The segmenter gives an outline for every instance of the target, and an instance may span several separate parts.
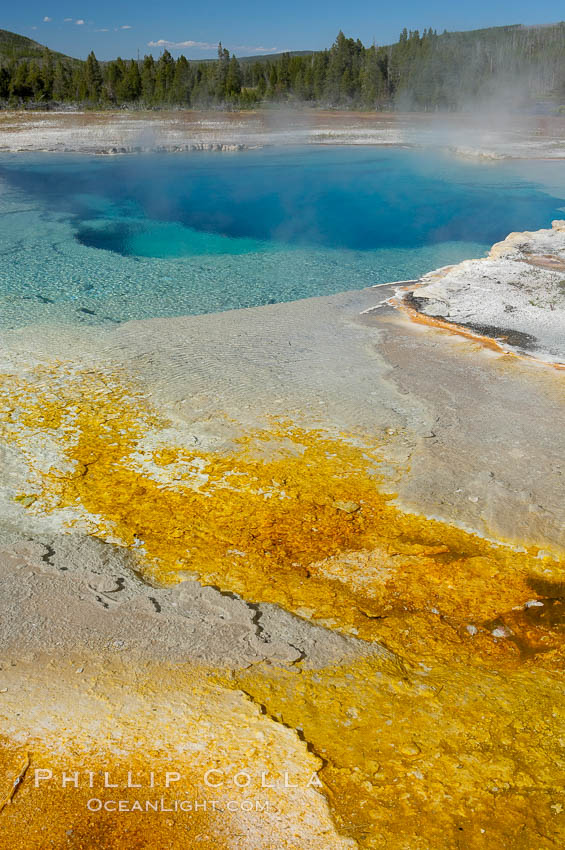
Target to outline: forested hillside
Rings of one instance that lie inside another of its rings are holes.
[[[11,34],[0,31],[0,101],[13,106],[28,103],[68,102],[94,106],[140,105],[149,107],[170,106],[198,107],[217,106],[245,108],[267,102],[373,109],[396,108],[425,110],[465,108],[493,97],[522,108],[544,100],[554,109],[565,103],[565,23],[537,27],[509,26],[466,32],[437,34],[436,30],[403,31],[397,43],[387,46],[365,45],[340,33],[330,49],[311,53],[285,53],[278,56],[239,60],[219,44],[217,60],[190,61],[181,55],[176,61],[166,49],[156,61],[150,54],[141,60],[98,62],[93,52],[84,63],[54,53],[21,36],[18,49],[5,43]]]
[[[24,60],[37,60],[42,61],[46,51],[51,53],[55,57],[72,62],[80,63],[80,60],[74,60],[60,53],[50,51],[43,45],[27,37],[4,30],[0,28],[0,65],[4,66]]]

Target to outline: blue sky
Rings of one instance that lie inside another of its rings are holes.
[[[134,0],[87,2],[83,0],[25,0],[19,3],[6,3],[0,27],[32,37],[54,49],[83,59],[92,48],[99,58],[129,57],[150,52],[157,56],[165,45],[176,55],[182,52],[190,58],[213,57],[218,40],[239,56],[295,49],[318,49],[331,45],[340,27],[349,36],[358,37],[365,43],[385,44],[396,40],[401,28],[420,29],[431,26],[439,31],[475,28],[515,23],[533,24],[554,22],[563,19],[565,12],[562,0],[539,0],[535,5],[529,0],[477,0],[457,3],[452,0],[406,0],[396,3],[361,0],[285,0],[276,3],[264,0],[208,0],[204,3],[184,0]]]

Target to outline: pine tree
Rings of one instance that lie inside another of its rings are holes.
[[[43,52],[41,67],[44,98],[50,100],[53,96],[54,68],[54,60],[52,52],[46,48]]]
[[[153,57],[147,54],[144,58],[141,71],[141,95],[146,104],[150,104],[153,102],[155,93],[155,63]]]
[[[233,56],[230,60],[226,76],[225,93],[228,98],[232,98],[240,94],[242,78],[240,66],[237,57]]]
[[[10,73],[8,69],[0,66],[0,99],[5,100],[8,98],[10,91]]]
[[[54,72],[52,91],[52,96],[55,101],[64,101],[70,99],[72,96],[71,83],[71,73],[67,65],[58,59]]]
[[[163,53],[156,64],[155,83],[155,100],[159,103],[169,103],[172,91],[175,68],[175,63],[169,51],[165,49]]]
[[[81,102],[87,99],[86,65],[79,66],[75,66],[72,71],[70,87],[71,90],[70,99],[76,101]]]
[[[42,71],[37,61],[34,60],[30,63],[28,72],[27,81],[32,93],[32,96],[35,101],[39,101],[43,99],[45,94],[44,81]]]
[[[125,90],[128,101],[133,102],[137,101],[140,97],[142,88],[141,77],[138,64],[135,60],[131,60],[125,75]]]
[[[267,93],[268,97],[272,98],[276,96],[278,83],[278,72],[277,65],[273,64],[270,68],[269,73],[269,84]]]
[[[215,84],[215,96],[218,101],[222,102],[226,96],[226,88],[229,64],[230,64],[230,55],[228,50],[223,47],[220,41],[217,52],[218,58],[216,65]]]
[[[178,59],[176,63],[172,87],[171,97],[171,101],[176,104],[188,106],[190,104],[192,84],[192,75],[189,63],[183,54]]]
[[[264,74],[262,73],[257,77],[256,84],[256,88],[259,98],[264,98],[267,88],[267,82]]]
[[[280,94],[284,94],[288,92],[290,88],[291,79],[290,76],[290,54],[287,52],[282,54],[279,63],[278,71],[277,90]]]
[[[24,100],[32,96],[33,94],[33,90],[29,83],[29,66],[26,60],[17,65],[11,80],[10,91],[10,95],[16,98]]]
[[[105,73],[104,88],[104,96],[107,101],[116,104],[121,100],[122,90],[122,83],[124,72],[124,63],[119,56],[118,59],[108,63]]]
[[[92,50],[88,56],[86,61],[84,78],[85,94],[87,99],[93,102],[98,102],[100,98],[102,87],[102,75],[99,64]]]

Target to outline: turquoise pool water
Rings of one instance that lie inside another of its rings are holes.
[[[435,154],[396,149],[344,148],[311,148],[223,153],[151,154],[111,157],[45,154],[0,155],[0,323],[8,328],[38,322],[116,323],[130,319],[219,311],[333,293],[396,280],[413,279],[434,268],[479,255],[510,231],[547,227],[553,218],[562,217],[565,194],[561,163],[466,162]]]

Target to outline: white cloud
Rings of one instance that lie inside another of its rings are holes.
[[[123,25],[119,27],[121,28],[119,29],[123,30],[127,30],[132,29],[132,26],[130,25]]]
[[[68,17],[64,19],[64,22],[72,22],[73,19],[69,17]]]
[[[79,19],[75,21],[76,25],[81,26],[85,24],[85,22],[83,19]]]
[[[149,47],[160,47],[172,49],[193,48],[207,50],[216,49],[217,45],[203,42],[199,42],[190,40],[181,42],[177,42],[161,39],[160,40],[147,42]]]
[[[48,16],[44,16],[43,21],[44,22],[51,22],[52,20],[52,18]]]
[[[96,31],[94,32],[107,32],[110,30],[107,28],[99,28],[94,30]]]

